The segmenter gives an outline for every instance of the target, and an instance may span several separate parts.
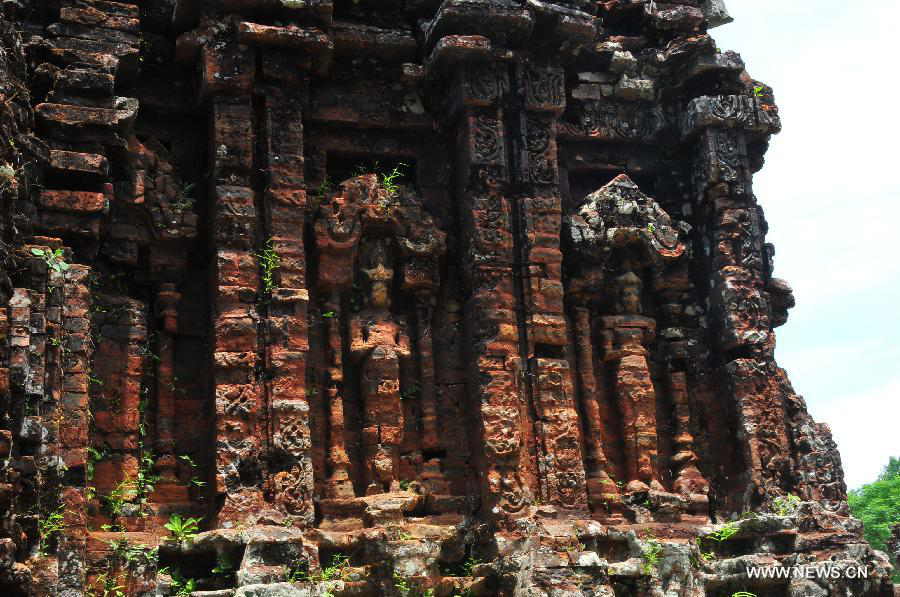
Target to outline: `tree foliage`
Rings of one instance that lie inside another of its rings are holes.
[[[849,503],[852,514],[863,522],[865,527],[865,537],[874,548],[883,551],[888,551],[887,543],[891,535],[891,527],[900,523],[900,458],[891,457],[889,462],[876,481],[849,492]]]

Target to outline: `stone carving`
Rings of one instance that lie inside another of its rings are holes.
[[[522,75],[526,107],[531,110],[544,110],[554,112],[562,111],[565,106],[564,74],[562,70],[553,67],[545,68],[529,63],[522,68]]]
[[[657,321],[643,314],[649,302],[645,288],[648,284],[636,272],[646,272],[656,289],[674,284],[665,281],[674,265],[689,256],[681,237],[688,225],[673,220],[653,199],[645,195],[629,177],[622,174],[588,197],[577,212],[570,217],[568,230],[572,244],[584,261],[569,283],[584,292],[600,280],[613,289],[611,298],[597,315],[596,342],[582,330],[578,345],[582,354],[581,367],[593,367],[594,353],[603,365],[602,371],[582,372],[583,407],[588,419],[589,456],[593,462],[593,500],[615,510],[620,497],[609,475],[618,469],[620,486],[628,493],[677,491],[690,501],[705,503],[708,483],[699,471],[690,433],[690,402],[682,385],[683,373],[672,373],[679,445],[673,460],[678,474],[671,488],[664,487],[660,477],[659,444],[657,417],[658,389],[651,373],[648,356],[657,339]],[[621,464],[612,467],[602,444],[603,437],[621,437],[623,447]],[[617,408],[622,428],[612,431],[604,430],[601,421],[603,408]],[[580,321],[589,324],[592,308],[579,307]],[[597,405],[603,398],[602,385],[612,387],[613,398]],[[578,293],[583,302],[588,296]]]
[[[350,320],[350,354],[361,363],[361,397],[363,404],[363,453],[368,469],[366,476],[367,492],[376,493],[399,489],[399,448],[402,441],[403,423],[400,394],[400,361],[410,358],[410,344],[405,322],[390,315],[391,302],[389,286],[393,279],[394,272],[385,242],[377,242],[364,248],[367,264],[362,270],[370,286],[365,308]]]
[[[775,332],[795,302],[789,285],[777,277],[752,179],[780,122],[772,88],[750,78],[736,53],[721,53],[707,31],[729,18],[722,2],[483,0],[208,2],[64,0],[4,3],[0,30],[0,193],[0,514],[0,595],[207,594],[462,595],[509,597],[556,594],[719,596],[743,589],[758,595],[893,595],[888,561],[867,546],[848,508],[839,454],[827,426],[814,422],[774,359]],[[868,579],[748,579],[746,565],[866,565]],[[713,521],[734,521],[739,535],[715,545],[704,539]],[[198,519],[200,533],[189,541],[172,541],[177,516]],[[787,493],[803,502],[789,517],[771,514]],[[652,533],[662,545],[658,566],[649,566]]]
[[[437,449],[437,419],[430,333],[433,294],[437,286],[438,260],[445,250],[444,236],[415,198],[402,191],[380,187],[374,174],[353,179],[341,184],[341,191],[325,199],[315,224],[319,254],[319,289],[326,293],[323,308],[331,362],[328,375],[329,465],[331,472],[328,484],[332,498],[348,498],[354,495],[351,485],[352,467],[345,442],[346,430],[345,404],[355,393],[361,413],[360,435],[363,478],[357,481],[369,495],[400,490],[401,474],[401,450],[405,443],[406,422],[402,396],[414,394],[421,404],[422,433],[426,449]],[[412,322],[396,314],[395,280],[399,275],[402,289],[413,294]],[[415,346],[421,351],[418,370],[412,378],[402,382],[402,373],[416,369],[412,351],[413,321],[420,332]],[[362,291],[351,297],[359,303],[349,313],[342,309],[340,294],[350,291],[355,282]],[[358,370],[358,389],[348,388],[346,369],[349,365]],[[346,346],[339,325],[346,321]],[[421,455],[412,457],[416,466],[421,467]]]
[[[475,163],[484,164],[504,164],[505,157],[502,150],[501,123],[493,117],[485,115],[478,115],[473,122],[473,159]]]
[[[572,103],[568,114],[560,123],[560,136],[576,139],[617,140],[640,140],[646,142],[653,140],[666,125],[664,114],[658,107],[603,99],[601,100],[584,100]]]

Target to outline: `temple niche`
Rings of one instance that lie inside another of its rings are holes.
[[[321,400],[313,400],[323,413],[320,433],[327,445],[323,471],[325,499],[335,503],[355,497],[407,490],[414,481],[430,493],[446,493],[446,483],[442,483],[438,424],[432,325],[447,237],[409,188],[381,185],[377,174],[366,174],[342,182],[338,191],[324,195],[314,218],[316,287],[320,328],[325,365],[323,375],[313,378],[314,387],[322,387]]]
[[[689,300],[690,285],[686,273],[689,251],[684,237],[690,226],[672,219],[653,199],[644,194],[628,176],[623,174],[589,195],[568,219],[568,295],[574,313],[580,401],[591,506],[595,513],[620,521],[625,507],[643,501],[676,517],[685,511],[703,515],[708,507],[709,484],[700,471],[691,433],[691,415],[684,372],[668,343],[658,341],[669,321],[668,311]],[[670,419],[674,428],[674,446],[663,452],[660,448],[666,432],[660,429],[659,416]],[[654,371],[653,362],[667,364],[663,372]],[[638,509],[630,508],[630,518],[643,515]]]

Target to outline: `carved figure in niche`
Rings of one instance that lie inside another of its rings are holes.
[[[630,263],[625,265],[626,272],[616,279],[617,297],[615,315],[601,317],[602,359],[613,372],[615,397],[622,417],[625,458],[625,470],[629,492],[650,490],[665,491],[659,480],[657,456],[656,395],[650,375],[647,346],[655,339],[656,323],[653,319],[641,315],[641,299],[642,281],[631,269]]]
[[[399,454],[404,425],[400,388],[401,361],[412,357],[405,320],[390,313],[391,299],[390,288],[395,274],[387,239],[379,239],[366,244],[363,251],[363,259],[369,265],[362,270],[369,283],[369,290],[365,307],[351,319],[349,328],[350,352],[361,365],[361,397],[363,404],[363,456],[366,469],[366,493],[371,494],[399,490]]]
[[[334,498],[349,498],[355,495],[350,474],[350,460],[346,449],[343,398],[343,382],[342,341],[340,323],[343,319],[341,293],[352,285],[353,266],[362,232],[362,227],[359,216],[360,208],[353,195],[332,197],[320,207],[315,226],[317,248],[319,252],[318,286],[323,295],[321,312],[333,315],[325,320],[326,377],[325,381],[326,413],[329,429],[327,458],[330,469],[326,486],[327,496]]]
[[[649,348],[656,342],[656,329],[685,326],[673,313],[683,313],[682,305],[691,304],[690,281],[685,272],[687,248],[679,236],[687,226],[671,219],[667,213],[624,174],[588,196],[577,212],[567,217],[568,237],[575,256],[568,258],[568,296],[578,323],[575,329],[579,368],[578,377],[584,419],[589,495],[595,512],[603,508],[614,517],[621,504],[619,492],[610,476],[619,468],[628,492],[653,490],[663,491],[661,469],[670,465],[675,480],[672,488],[700,512],[707,501],[708,483],[700,472],[690,430],[690,402],[684,366],[671,359],[663,377],[664,387],[655,388],[648,365]],[[659,462],[656,413],[657,393],[664,390],[675,408],[675,451],[670,463]],[[615,405],[621,413],[621,429],[611,431],[612,438],[621,434],[624,455],[617,468],[607,454],[604,410]],[[645,314],[645,307],[654,303],[661,318],[659,322]],[[663,352],[670,350],[670,344],[663,345]]]
[[[446,249],[446,234],[438,228],[418,197],[404,187],[386,190],[373,173],[345,180],[320,206],[315,225],[318,254],[318,289],[326,366],[322,408],[326,417],[328,436],[326,498],[354,498],[354,488],[364,488],[368,494],[399,490],[401,480],[419,479],[428,492],[440,494],[449,490],[442,472],[443,447],[440,434],[431,322],[439,280],[439,261]],[[347,379],[359,379],[360,419],[348,414],[350,421],[360,420],[360,428],[346,428],[344,398],[353,395],[344,385]],[[352,462],[346,445],[359,436],[361,463]],[[352,361],[359,375],[347,376],[345,357]]]

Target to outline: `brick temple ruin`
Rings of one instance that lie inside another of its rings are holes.
[[[860,523],[849,517],[840,458],[826,426],[815,423],[773,357],[775,334],[794,302],[789,284],[773,276],[774,252],[751,180],[780,121],[771,88],[749,77],[737,53],[720,51],[706,30],[730,20],[721,0],[134,0],[4,0],[0,34],[0,301],[0,595],[82,597],[193,595],[210,597],[371,596],[894,596],[888,558],[863,542]],[[747,566],[865,568],[868,578],[749,578]]]

